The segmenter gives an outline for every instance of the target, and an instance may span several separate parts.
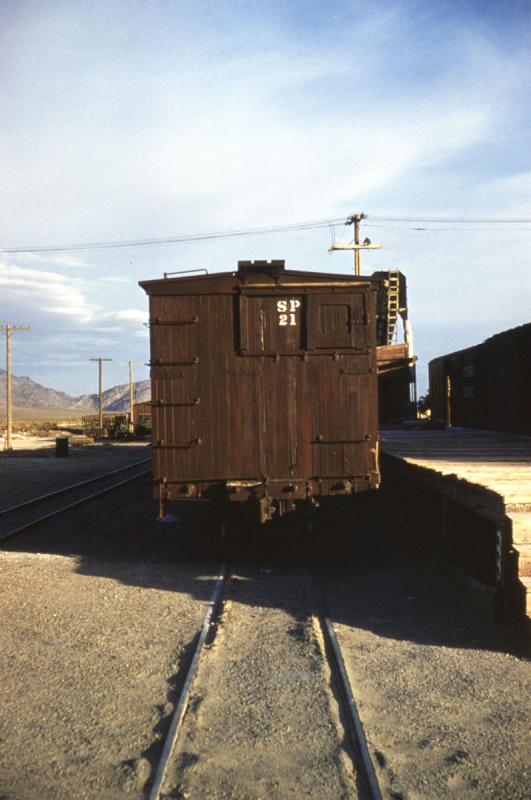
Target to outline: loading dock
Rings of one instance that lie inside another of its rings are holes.
[[[453,428],[444,430],[383,430],[381,436],[383,486],[398,516],[419,537],[454,561],[470,579],[470,586],[500,608],[511,617],[531,617],[531,436]]]

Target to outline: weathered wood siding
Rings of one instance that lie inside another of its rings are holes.
[[[213,276],[196,279],[171,279],[143,284],[150,296],[154,476],[157,482],[164,479],[170,484],[192,481],[211,483],[228,480],[338,478],[357,479],[365,487],[376,481],[377,413],[377,378],[375,336],[375,287],[369,282],[340,282],[345,276],[326,276],[326,287],[322,288],[312,273],[284,273],[281,286],[267,275],[256,274],[244,284],[235,275]]]

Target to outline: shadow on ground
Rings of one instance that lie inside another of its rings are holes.
[[[338,504],[325,508],[312,536],[301,530],[300,519],[279,529],[266,528],[254,534],[247,529],[231,539],[229,550],[221,540],[199,533],[206,503],[177,502],[171,510],[174,519],[166,524],[156,521],[156,503],[150,499],[150,483],[147,478],[115,495],[102,496],[95,504],[67,513],[34,531],[3,543],[4,549],[74,556],[78,561],[79,574],[105,576],[127,584],[178,592],[182,590],[167,569],[156,572],[156,563],[186,563],[192,582],[194,599],[209,599],[220,562],[228,557],[239,579],[261,583],[275,572],[314,568],[320,573],[332,619],[348,627],[369,630],[381,637],[455,648],[473,648],[522,654],[526,650],[525,639],[518,626],[491,621],[473,606],[437,557],[424,551],[391,521],[380,496],[359,497],[348,513]],[[298,621],[301,609],[288,609]],[[252,602],[252,593],[246,592],[246,602]],[[275,595],[269,595],[271,604],[275,605]],[[260,605],[264,596],[260,590]]]

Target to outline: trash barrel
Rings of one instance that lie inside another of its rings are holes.
[[[56,451],[55,453],[56,457],[68,457],[69,453],[69,437],[57,437],[56,440]]]

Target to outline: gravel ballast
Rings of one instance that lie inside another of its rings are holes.
[[[236,552],[226,606],[213,644],[200,667],[170,772],[171,797],[252,798],[356,798],[358,790],[333,684],[311,616],[312,601],[303,563],[317,564],[385,800],[528,798],[529,665],[520,639],[505,625],[495,625],[476,611],[439,563],[383,519],[376,509],[348,535],[345,519],[320,529],[317,550],[301,544],[296,560],[286,571],[251,547],[252,555]],[[0,800],[120,800],[146,797],[218,567],[216,548],[203,547],[192,528],[200,507],[189,503],[171,509],[177,519],[170,524],[158,523],[148,478],[3,544],[0,554]],[[1,486],[0,503],[10,505],[15,489],[21,501],[54,472],[42,457],[43,472],[21,470]],[[96,474],[117,466],[114,448],[100,447]],[[148,451],[142,446],[140,454],[124,450],[132,462]],[[0,463],[22,464],[25,459],[16,456]]]
[[[1,554],[1,607],[2,649],[0,655],[0,735],[2,742],[0,757],[0,796],[19,800],[84,797],[142,797],[142,788],[151,775],[150,748],[159,741],[157,726],[174,709],[167,696],[171,692],[172,678],[179,670],[179,660],[198,626],[202,607],[186,592],[191,576],[162,564],[135,570],[134,565],[113,566],[109,576],[78,574],[76,559],[39,554]],[[149,586],[155,568],[157,589]],[[103,573],[105,565],[99,563],[98,572]]]
[[[344,566],[325,569],[326,595],[384,796],[396,800],[438,800],[442,797],[507,800],[529,799],[529,693],[531,677],[524,639],[505,625],[496,625],[473,607],[438,560],[395,531],[372,528],[360,533],[361,547],[345,561]]]
[[[70,511],[34,531],[3,543],[6,549],[0,552],[0,627],[3,636],[0,657],[0,797],[4,800],[49,800],[143,798],[157,764],[183,671],[188,665],[190,645],[196,635],[213,582],[213,563],[199,558],[178,524],[166,525],[155,522],[155,504],[149,500],[150,482],[145,480],[84,507],[80,515]]]
[[[41,447],[37,449],[15,450],[11,454],[0,453],[0,510],[60,488],[98,475],[151,457],[151,449],[145,442],[131,441],[115,442],[117,441],[70,447],[68,458],[56,458],[53,446]]]
[[[243,800],[294,797],[328,798],[332,800],[357,797],[353,765],[345,749],[343,730],[336,701],[330,687],[331,678],[320,641],[320,633],[309,612],[311,608],[307,578],[293,571],[284,574],[268,569],[255,567],[237,571],[228,585],[223,615],[215,641],[202,660],[194,686],[190,707],[177,747],[164,796],[191,798],[211,797]]]

